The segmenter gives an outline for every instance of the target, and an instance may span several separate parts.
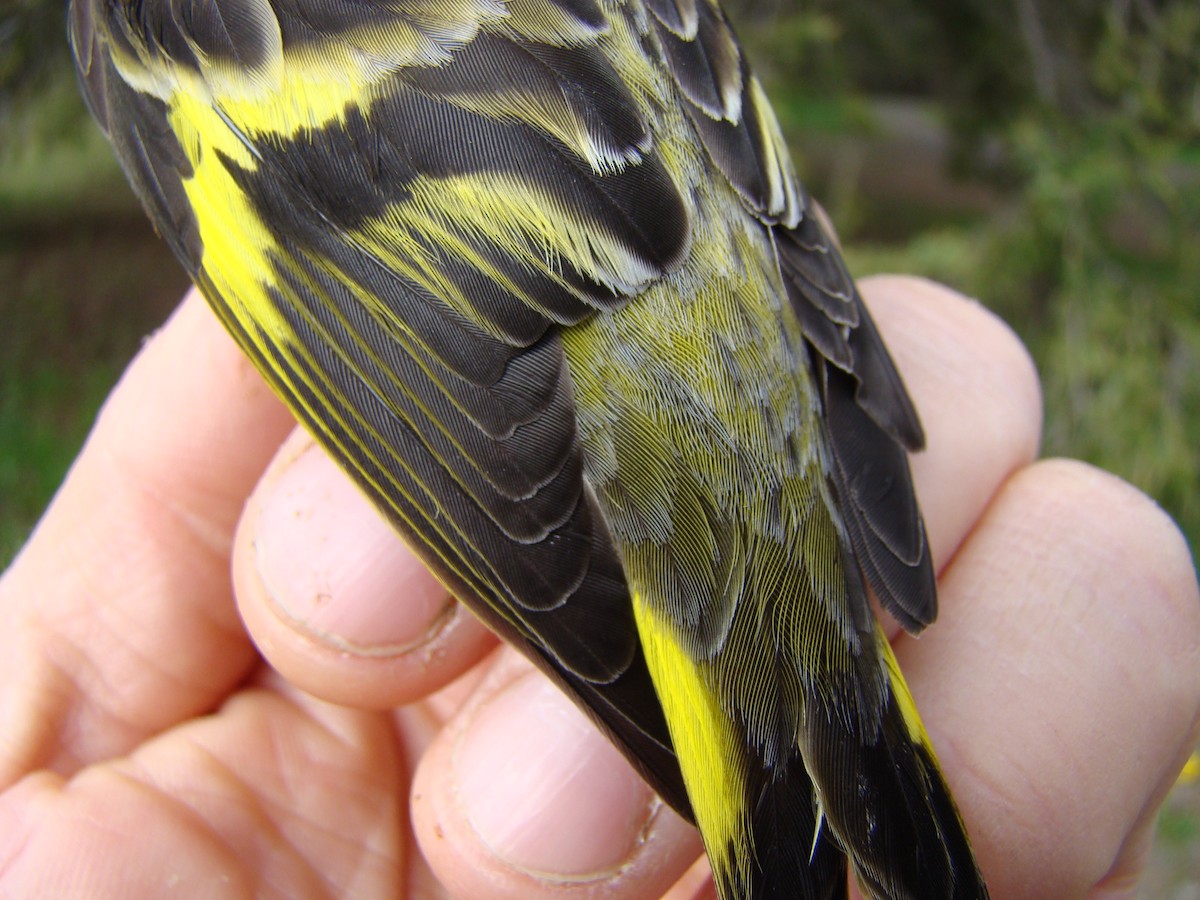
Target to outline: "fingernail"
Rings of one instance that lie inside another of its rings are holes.
[[[256,566],[267,594],[281,617],[321,642],[358,655],[386,656],[402,654],[427,641],[450,616],[454,604],[448,593],[412,555],[408,548],[365,498],[316,446],[309,446],[277,475],[259,512],[255,538]]]
[[[612,872],[629,860],[646,830],[655,802],[653,794],[620,754],[553,684],[532,673],[517,680],[476,714],[462,736],[454,758],[460,802],[472,827],[487,846],[508,864],[544,879],[568,881],[590,880]]]

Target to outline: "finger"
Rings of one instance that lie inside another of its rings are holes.
[[[323,699],[360,707],[384,708],[406,703],[441,688],[483,657],[496,643],[490,633],[435,580],[358,490],[306,433],[297,430],[281,449],[249,501],[238,534],[234,554],[235,587],[241,614],[261,651],[278,671],[304,690]]]
[[[995,897],[1080,896],[1097,885],[1135,877],[1155,812],[1195,742],[1200,703],[1200,597],[1186,545],[1172,522],[1147,498],[1113,477],[1077,463],[1037,463],[1008,481],[943,575],[946,616],[918,640],[901,638],[896,651],[932,736]]]
[[[660,897],[688,868],[701,850],[696,831],[661,802],[615,749],[554,685],[506,648],[464,708],[422,758],[413,786],[413,823],[425,859],[453,895],[479,898],[620,897]]]
[[[944,566],[985,510],[992,495],[1014,471],[1032,461],[1038,452],[1042,415],[1040,388],[1032,359],[1011,329],[983,306],[931,281],[909,277],[881,276],[862,280],[860,287],[918,409],[926,435],[926,449],[912,457],[912,469],[936,568]]]
[[[405,826],[404,767],[387,717],[338,709],[305,698],[260,688],[243,691],[217,714],[190,722],[149,741],[129,757],[90,766],[69,779],[45,772],[30,776],[0,797],[0,860],[5,896],[40,897],[266,896],[283,897],[336,896],[407,896],[404,883],[410,837]]]
[[[31,540],[0,583],[0,601],[9,622],[0,639],[0,786],[41,765],[68,773],[80,765],[126,751],[148,735],[211,706],[244,674],[254,658],[230,599],[228,559],[232,530],[246,493],[288,427],[289,418],[193,292],[166,326],[147,343],[107,402],[78,460]]]

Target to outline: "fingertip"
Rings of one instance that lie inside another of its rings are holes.
[[[1193,743],[1200,704],[1200,605],[1193,566],[1177,528],[1147,497],[1115,477],[1079,462],[1053,459],[1021,469],[1005,483],[942,577],[943,618],[918,640],[902,639],[897,650],[948,776],[995,896],[1079,896],[1116,872],[1129,872],[1158,806]]]
[[[347,652],[367,656],[385,656],[407,652],[430,639],[456,605],[447,591],[415,558],[394,531],[304,432],[299,432],[283,448],[254,497],[254,568],[278,613],[313,636]],[[386,602],[392,594],[403,596],[403,602]]]
[[[633,849],[650,816],[654,800],[652,792],[608,742],[556,687],[532,671],[510,683],[476,710],[459,735],[452,761],[458,800],[467,822],[493,853],[514,868],[568,880],[596,877],[620,867]],[[569,813],[567,820],[543,814],[550,806]]]
[[[1074,459],[1044,459],[1030,473],[1025,489],[1052,502],[1059,518],[1069,523],[1063,530],[1080,558],[1079,568],[1087,570],[1097,596],[1091,614],[1108,624],[1108,646],[1114,650],[1113,664],[1124,669],[1161,705],[1178,711],[1174,761],[1163,766],[1153,801],[1154,807],[1172,786],[1200,736],[1200,589],[1194,560],[1180,526],[1148,495],[1110,472]]]
[[[1200,593],[1194,561],[1182,530],[1160,505],[1142,491],[1112,473],[1083,462],[1066,459],[1044,459],[1031,475],[1038,479],[1032,489],[1048,493],[1052,485],[1055,500],[1074,516],[1085,540],[1107,549],[1105,565],[1132,578],[1142,612],[1153,617],[1154,639],[1187,654],[1200,654]],[[1200,666],[1192,667],[1200,682]]]
[[[360,492],[305,432],[297,430],[282,447],[247,505],[239,530],[234,556],[234,576],[239,609],[257,645],[273,666],[299,687],[326,700],[361,707],[383,708],[409,702],[443,686],[479,659],[494,644],[491,635],[449,595]]]
[[[474,695],[422,759],[413,787],[414,824],[421,848],[435,871],[454,896],[530,898],[568,896],[660,896],[683,874],[701,849],[694,829],[658,800],[611,744],[559,690],[509,651],[504,653]]]

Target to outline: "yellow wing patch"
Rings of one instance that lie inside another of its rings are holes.
[[[675,628],[636,591],[633,598],[635,619],[654,684],[664,710],[685,783],[717,882],[747,883],[747,868],[754,857],[750,824],[746,817],[746,773],[741,763],[745,752],[742,741],[706,680],[703,663],[695,661],[678,642]]]
[[[922,746],[936,764],[936,757],[929,737],[917,710],[916,704],[907,685],[890,644],[879,625],[876,626],[877,642],[887,667],[892,694],[901,712],[906,729],[913,742]]]
[[[508,16],[504,5],[496,0],[458,0],[441,5],[434,29],[417,17],[396,17],[384,24],[343,29],[317,41],[294,48],[286,47],[277,22],[268,12],[257,25],[267,47],[263,61],[251,69],[235,61],[214,60],[203,62],[199,71],[175,64],[143,46],[135,58],[113,46],[108,49],[123,80],[140,91],[170,103],[183,94],[221,110],[249,134],[292,138],[301,132],[343,121],[350,109],[368,111],[379,90],[397,72],[405,68],[444,65],[452,60],[454,52],[472,41],[481,29]]]
[[[194,214],[203,249],[201,264],[219,294],[228,304],[244,307],[234,311],[240,318],[273,336],[278,344],[286,344],[292,332],[265,296],[265,286],[273,270],[266,252],[275,239],[231,176],[220,154],[251,170],[257,169],[258,161],[230,125],[202,100],[181,91],[172,99],[171,124],[192,166],[192,175],[181,182]]]

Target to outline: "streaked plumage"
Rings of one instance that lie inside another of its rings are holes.
[[[85,94],[158,228],[262,373],[459,597],[585,706],[670,804],[699,823],[723,897],[843,897],[847,858],[867,891],[885,897],[979,897],[987,895],[920,722],[867,600],[867,586],[913,631],[933,620],[937,603],[929,555],[904,452],[923,443],[916,413],[849,276],[796,181],[777,124],[720,8],[706,0],[72,0],[71,36]]]

